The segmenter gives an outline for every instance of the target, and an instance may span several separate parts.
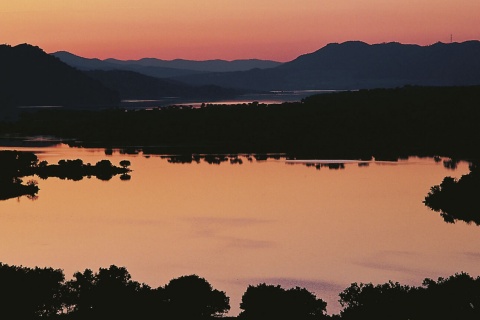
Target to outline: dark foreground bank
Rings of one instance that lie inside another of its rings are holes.
[[[0,304],[2,313],[16,319],[190,319],[220,319],[236,318],[225,316],[230,308],[229,299],[225,292],[213,288],[207,280],[196,275],[188,275],[170,280],[168,284],[155,288],[133,280],[126,268],[112,265],[108,268],[100,268],[97,272],[87,269],[82,272],[76,272],[70,280],[66,280],[62,269],[16,266],[0,263]],[[402,319],[480,319],[480,277],[474,278],[465,273],[457,273],[447,278],[425,279],[420,287],[402,285],[392,281],[376,285],[369,283],[353,283],[338,295],[343,309],[338,315],[327,315],[325,302],[304,288],[297,287],[285,289],[278,285],[269,285],[262,283],[248,286],[242,297],[238,319],[254,320],[267,319],[359,319]]]

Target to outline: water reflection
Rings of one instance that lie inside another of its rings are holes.
[[[457,178],[469,171],[465,162],[458,163],[456,171],[443,167],[443,158],[436,162],[428,158],[411,158],[394,162],[341,160],[345,168],[337,170],[306,165],[306,161],[327,164],[328,160],[311,160],[293,159],[285,155],[225,154],[215,158],[229,158],[219,164],[209,164],[202,155],[191,154],[192,164],[171,163],[167,154],[148,154],[138,148],[127,148],[139,153],[128,155],[113,147],[109,156],[104,149],[69,148],[63,145],[57,148],[36,149],[40,160],[55,163],[63,159],[79,159],[93,164],[105,158],[118,165],[121,160],[129,159],[133,171],[131,180],[112,179],[107,183],[97,179],[84,179],[80,181],[53,179],[41,180],[41,197],[36,201],[0,201],[0,222],[3,227],[0,236],[0,255],[5,263],[28,266],[50,266],[63,269],[68,276],[79,270],[114,264],[127,267],[133,278],[156,287],[175,277],[187,274],[200,274],[231,297],[232,315],[238,314],[241,297],[248,285],[285,279],[274,283],[292,287],[301,284],[328,302],[328,313],[339,311],[338,293],[353,282],[383,283],[389,280],[419,286],[425,277],[447,276],[463,270],[477,276],[480,244],[478,227],[464,223],[446,224],[421,203],[430,187],[440,182],[447,175]],[[231,163],[233,159],[241,159],[243,164]]]
[[[0,161],[1,165],[0,176],[0,200],[6,200],[12,198],[17,198],[25,195],[31,199],[36,201],[39,188],[37,185],[37,181],[33,179],[24,184],[22,178],[35,175],[44,180],[54,177],[64,180],[80,181],[85,177],[95,177],[100,180],[107,181],[116,175],[121,174],[121,180],[130,180],[130,176],[127,174],[131,171],[128,167],[132,164],[126,160],[120,161],[121,167],[114,166],[109,160],[102,160],[93,165],[89,163],[84,164],[81,159],[71,160],[59,160],[57,165],[51,165],[45,160],[39,162],[37,155],[32,152],[11,150],[0,151]]]

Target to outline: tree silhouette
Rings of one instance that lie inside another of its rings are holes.
[[[126,168],[131,165],[131,162],[127,160],[123,160],[118,164],[124,168]]]
[[[53,317],[61,312],[62,308],[62,296],[60,294],[64,279],[64,275],[62,270],[49,268],[32,268],[12,266],[0,263],[0,318],[30,319],[49,318]]]
[[[326,302],[317,298],[307,290],[303,288],[297,287],[287,290],[284,289],[280,286],[268,285],[264,283],[255,286],[249,286],[242,297],[242,301],[239,307],[243,310],[239,317],[243,319],[253,320],[262,319],[323,319],[327,318],[326,313]]]
[[[145,302],[149,300],[150,287],[132,280],[126,268],[112,265],[108,268],[100,268],[98,272],[94,274],[91,270],[87,269],[82,273],[78,272],[74,274],[74,278],[66,284],[70,297],[69,301],[71,313],[73,318],[84,319],[95,319],[118,318],[126,317],[135,318],[149,310],[145,308],[145,304],[142,298],[146,298]]]
[[[340,298],[340,303],[344,308],[341,312],[341,319],[400,319],[412,319],[412,305],[409,294],[411,287],[401,285],[390,281],[384,284],[375,286],[372,284],[354,283],[339,294]]]
[[[213,289],[209,282],[202,278],[196,275],[187,275],[172,280],[165,286],[164,291],[165,298],[168,303],[168,313],[169,319],[208,319],[220,316],[227,312],[230,308],[229,299],[224,292]]]

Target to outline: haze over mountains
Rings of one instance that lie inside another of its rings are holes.
[[[370,45],[359,41],[352,41],[339,44],[330,44],[312,53],[303,55],[292,61],[280,64],[272,61],[251,60],[233,61],[199,61],[144,59],[133,61],[86,59],[63,52],[56,53],[60,58],[47,54],[40,48],[25,44],[12,47],[7,45],[0,46],[1,87],[0,106],[56,105],[69,106],[93,106],[118,105],[121,99],[157,99],[165,97],[175,97],[185,99],[222,99],[235,97],[243,93],[276,90],[334,89],[339,90],[398,87],[406,85],[439,86],[480,85],[480,41],[470,41],[459,43],[437,43],[429,46],[407,45],[396,43],[386,43]],[[161,71],[169,71],[169,76],[153,76]],[[208,72],[204,70],[223,70],[223,72]],[[243,71],[227,71],[234,69]]]
[[[332,43],[312,53],[302,55],[292,61],[280,64],[270,61],[251,60],[227,62],[218,60],[206,61],[188,61],[180,60],[166,61],[155,59],[144,59],[133,61],[86,59],[63,52],[53,54],[66,62],[83,70],[92,70],[96,69],[109,70],[116,68],[134,71],[156,77],[171,78],[192,85],[214,85],[251,91],[292,90],[322,89],[329,90],[334,89],[343,90],[369,88],[396,87],[407,85],[440,86],[480,85],[480,41],[468,41],[460,43],[437,43],[427,46],[395,43],[368,44],[357,40],[341,43]],[[236,72],[231,70],[237,68]]]
[[[354,89],[395,87],[407,85],[440,86],[473,85],[480,84],[480,41],[469,41],[461,43],[437,43],[429,46],[409,45],[397,43],[386,43],[370,45],[363,42],[353,41],[339,44],[330,44],[313,53],[303,55],[292,61],[270,69],[260,70],[256,69],[244,72],[216,73],[179,76],[177,79],[190,84],[220,84],[224,86],[247,89],[266,90],[332,89]]]
[[[84,58],[65,51],[60,51],[51,54],[64,62],[80,70],[124,70],[137,72],[145,75],[162,78],[172,77],[193,74],[212,72],[244,71],[256,68],[262,69],[275,67],[281,64],[280,62],[256,59],[227,61],[218,59],[214,60],[198,61],[178,59],[172,60],[164,60],[153,58],[145,58],[137,60],[132,60],[104,59],[106,60]]]
[[[173,96],[183,98],[209,99],[230,98],[239,94],[239,90],[226,89],[213,85],[206,85],[196,86],[184,84],[176,80],[156,78],[129,71],[114,70],[110,71],[81,71],[44,52],[41,48],[27,44],[23,44],[15,46],[0,45],[0,112],[19,106],[29,107],[34,106],[56,106],[80,108],[93,108],[114,107],[118,106],[122,99],[155,99]]]

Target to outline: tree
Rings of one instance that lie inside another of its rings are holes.
[[[249,286],[242,297],[242,301],[239,308],[243,309],[240,318],[252,320],[261,319],[308,319],[326,319],[326,303],[321,299],[317,299],[314,294],[303,288],[297,287],[287,290],[284,289],[280,286],[268,285],[263,283],[256,286]]]
[[[410,296],[411,288],[407,286],[403,286],[396,282],[390,282],[384,284],[375,286],[370,283],[366,284],[360,283],[361,284],[354,283],[349,287],[340,293],[340,303],[344,308],[341,312],[341,319],[369,319],[373,320],[378,319],[403,319],[401,320],[413,319],[412,315],[414,311],[413,309],[414,305]]]
[[[131,165],[131,162],[127,160],[123,160],[118,164],[124,168],[126,168]]]
[[[133,319],[138,317],[148,311],[143,303],[143,298],[148,298],[150,287],[131,280],[131,276],[126,268],[112,265],[108,268],[100,268],[98,272],[94,274],[91,270],[87,269],[82,273],[78,272],[74,274],[74,278],[67,283],[69,295],[70,310],[74,318],[83,319],[96,319],[119,318],[128,317]]]
[[[419,307],[419,318],[426,319],[480,319],[480,276],[475,279],[465,273],[457,273],[447,278],[440,278],[436,281],[427,278],[423,282],[422,287],[418,289]]]
[[[12,266],[0,263],[0,318],[12,318],[13,314],[16,319],[34,319],[52,317],[60,313],[62,309],[62,298],[60,294],[64,281],[64,275],[62,270],[49,268],[32,268]]]
[[[209,282],[202,278],[196,275],[187,275],[172,280],[164,287],[164,295],[168,305],[169,319],[208,319],[214,317],[220,316],[227,312],[230,308],[229,299],[224,292],[213,289]]]

